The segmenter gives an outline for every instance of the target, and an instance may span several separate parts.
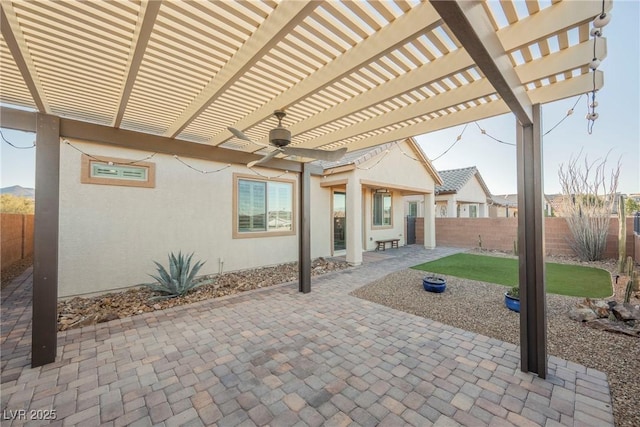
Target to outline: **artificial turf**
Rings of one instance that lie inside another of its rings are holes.
[[[412,268],[441,274],[508,286],[514,286],[518,284],[518,259],[461,253],[411,267]],[[579,297],[604,298],[612,294],[611,278],[610,273],[602,269],[566,264],[546,263],[546,288],[547,292],[556,294]]]

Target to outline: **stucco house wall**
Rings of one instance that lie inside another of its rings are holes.
[[[387,151],[382,151],[366,156],[365,160],[359,159],[353,164],[335,166],[326,170],[323,185],[331,186],[340,191],[346,191],[348,200],[354,201],[354,194],[349,192],[349,188],[358,188],[355,195],[361,206],[358,214],[354,215],[347,205],[347,233],[354,232],[354,226],[361,243],[360,252],[376,250],[376,240],[399,239],[399,245],[406,245],[405,226],[405,196],[413,195],[424,203],[429,196],[432,204],[435,182],[434,177],[424,164],[411,158],[417,158],[410,143],[405,140],[389,147]],[[392,198],[392,226],[373,226],[373,196],[376,190],[388,190]],[[427,229],[427,243],[436,241],[432,213],[428,220],[431,225]],[[347,249],[347,261],[358,263],[357,249],[354,254]]]
[[[440,194],[435,196],[436,204],[436,217],[470,217],[471,211],[471,206],[475,206],[477,217],[489,217],[489,211],[487,205],[487,199],[490,195],[485,192],[476,175],[474,175],[455,193]]]
[[[147,274],[155,272],[154,260],[166,266],[168,252],[194,253],[194,260],[207,261],[198,274],[205,275],[298,261],[299,193],[298,174],[262,168],[250,169],[243,165],[228,165],[216,162],[187,158],[180,159],[195,169],[189,168],[170,155],[158,154],[145,161],[155,164],[155,184],[152,188],[86,183],[81,182],[83,155],[73,147],[98,158],[115,158],[130,162],[144,159],[152,153],[75,140],[61,145],[59,263],[59,297],[99,293],[131,287],[153,281]],[[399,238],[401,246],[405,244],[403,195],[419,193],[424,201],[428,192],[433,201],[434,179],[422,163],[406,158],[412,147],[402,141],[401,149],[392,146],[388,152],[382,152],[350,170],[327,176],[312,176],[310,188],[311,210],[311,258],[331,256],[333,252],[333,220],[332,203],[334,187],[323,185],[328,180],[340,179],[357,184],[360,208],[346,214],[354,223],[346,226],[361,231],[347,237],[347,245],[366,251],[375,249],[377,239]],[[294,233],[261,237],[234,236],[234,176],[238,175],[264,181],[269,177],[293,182]],[[392,226],[376,227],[372,225],[372,199],[375,188],[388,188],[392,197]],[[434,225],[427,229],[427,237],[434,234]],[[220,171],[203,175],[197,170]],[[358,245],[349,244],[349,238],[358,240]],[[342,191],[348,188],[343,182]]]
[[[158,154],[148,161],[156,164],[156,177],[155,188],[144,188],[109,185],[84,184],[80,182],[82,154],[64,143],[61,147],[60,188],[59,297],[107,291],[153,281],[146,273],[155,273],[154,260],[167,266],[167,254],[171,251],[195,252],[194,259],[207,260],[199,274],[209,274],[296,261],[298,256],[298,211],[295,215],[296,234],[284,236],[232,239],[233,209],[233,173],[258,176],[243,165],[233,165],[217,173],[203,174],[188,168],[171,156]],[[330,255],[329,240],[329,191],[312,184],[311,194],[312,258]],[[151,154],[132,150],[72,140],[73,145],[85,152],[97,157],[104,156],[135,160],[141,159]],[[199,170],[214,170],[225,168],[226,164],[185,158],[185,162]],[[281,178],[295,181],[293,206],[297,207],[298,174],[290,173]],[[279,171],[256,169],[266,176],[281,175]]]

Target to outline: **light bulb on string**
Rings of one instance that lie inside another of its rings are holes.
[[[593,27],[590,31],[590,35],[593,37],[601,37],[603,33],[601,28]]]
[[[605,26],[610,22],[611,18],[611,14],[608,14],[603,12],[603,13],[596,17],[593,22],[593,26],[597,28],[602,28]]]
[[[589,68],[592,70],[596,70],[599,66],[601,63],[601,61],[599,59],[595,58],[593,58],[591,62],[589,64]]]

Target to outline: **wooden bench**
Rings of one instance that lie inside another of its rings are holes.
[[[376,240],[376,242],[377,246],[375,250],[377,251],[382,250],[386,250],[386,243],[391,243],[391,248],[398,248],[398,244],[400,239],[388,239],[384,240]]]

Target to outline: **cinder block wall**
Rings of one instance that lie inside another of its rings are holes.
[[[480,237],[483,249],[489,249],[505,251],[512,251],[517,234],[517,218],[435,218],[436,232],[436,245],[441,246],[448,246],[474,248],[479,247]],[[545,247],[547,254],[553,255],[570,256],[574,255],[573,251],[570,246],[570,233],[565,218],[550,217],[545,219]],[[604,257],[618,259],[618,218],[611,218]],[[637,248],[640,244],[636,244],[633,231],[633,218],[627,218],[627,256],[639,257]]]
[[[33,249],[34,215],[12,214],[2,213],[0,216],[0,222],[1,240],[0,244],[1,250],[0,256],[2,269],[26,257],[32,255]]]

